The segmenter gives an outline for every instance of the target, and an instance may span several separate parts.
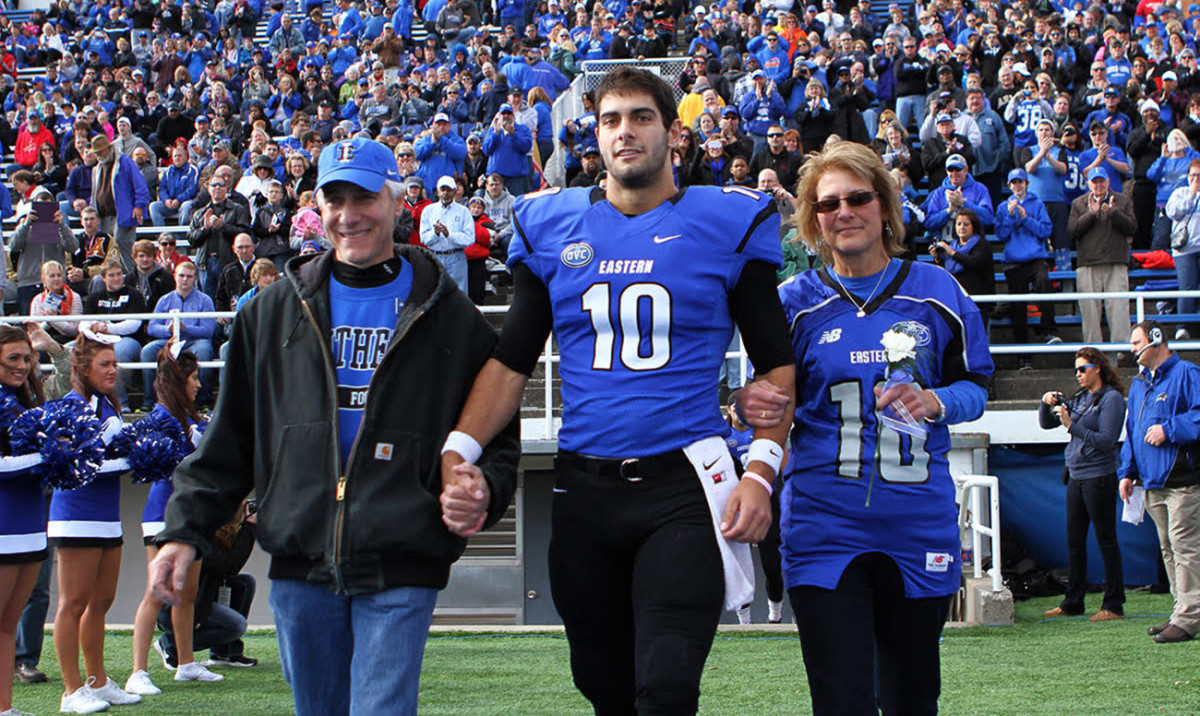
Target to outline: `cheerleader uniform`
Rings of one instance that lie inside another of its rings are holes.
[[[31,469],[40,462],[40,456],[36,454],[0,457],[0,565],[31,563],[44,560],[47,556],[47,544],[44,495],[38,481],[32,474]],[[15,389],[0,385],[0,409],[5,411],[9,420],[15,419],[24,409],[17,400]]]
[[[173,493],[173,482],[167,478],[152,483],[143,512],[142,523],[143,540],[145,545],[154,545],[157,534],[165,528],[165,511],[168,500]],[[188,422],[188,433],[189,443],[193,450],[207,422],[199,423],[189,417]],[[149,417],[162,417],[153,415],[159,413],[174,420],[165,407],[157,403]]]
[[[56,547],[94,547],[105,548],[118,547],[123,544],[120,510],[120,476],[129,470],[125,460],[115,461],[106,460],[93,481],[79,488],[67,491],[57,490],[52,493],[47,535]],[[61,399],[87,402],[103,424],[114,418],[122,420],[111,402],[102,396],[94,396],[89,400],[73,390]]]

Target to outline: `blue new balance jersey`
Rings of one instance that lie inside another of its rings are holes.
[[[516,235],[510,246],[510,264],[525,263],[546,286],[551,299],[562,381],[563,417],[558,441],[563,449],[600,457],[640,457],[680,448],[700,439],[729,432],[718,406],[718,372],[733,331],[728,298],[748,260],[761,260],[777,266],[782,262],[778,214],[774,201],[757,192],[739,187],[691,187],[651,211],[631,217],[621,214],[598,189],[545,190],[518,199],[514,208]]]
[[[924,437],[902,435],[880,423],[873,389],[884,382],[887,363],[880,338],[894,328],[916,338],[915,382],[925,389],[967,380],[983,385],[993,368],[979,312],[949,273],[936,266],[892,260],[877,296],[869,302],[863,318],[824,268],[804,272],[780,286],[780,295],[790,324],[798,374],[796,405],[785,491],[781,499],[784,573],[788,586],[805,585],[834,589],[848,563],[857,555],[877,550],[890,556],[898,563],[910,598],[946,595],[958,589],[960,545],[953,485],[948,466],[949,432],[945,426],[928,424]],[[861,304],[871,286],[854,297]]]

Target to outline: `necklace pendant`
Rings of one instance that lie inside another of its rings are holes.
[[[864,310],[863,309],[859,309],[856,314],[858,318],[864,318],[866,314]]]

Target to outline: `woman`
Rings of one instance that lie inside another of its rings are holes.
[[[483,198],[473,196],[468,200],[467,205],[473,218],[475,231],[475,242],[464,248],[468,266],[468,295],[476,305],[482,305],[486,294],[487,271],[486,262],[490,256],[491,234],[494,224],[485,212],[485,204]]]
[[[266,79],[261,67],[253,64],[247,72],[247,78],[242,91],[242,111],[248,111],[251,102],[260,102],[265,105],[269,100],[273,92],[272,86]]]
[[[1044,393],[1039,406],[1039,423],[1044,430],[1063,425],[1071,436],[1065,451],[1067,478],[1067,539],[1069,554],[1067,591],[1060,605],[1043,613],[1047,618],[1084,614],[1087,585],[1087,537],[1089,521],[1093,526],[1103,559],[1105,574],[1105,590],[1100,610],[1088,620],[1096,622],[1123,618],[1124,591],[1121,558],[1116,531],[1117,475],[1120,453],[1119,441],[1125,414],[1125,384],[1102,352],[1086,346],[1075,353],[1075,373],[1080,389],[1069,399],[1054,391]]]
[[[968,208],[963,208],[956,214],[954,239],[951,243],[941,239],[930,246],[930,251],[937,264],[947,269],[970,296],[994,294],[994,260],[992,248],[983,233],[982,223],[977,213]],[[979,304],[981,316],[986,327],[990,315],[992,303]]]
[[[692,128],[695,137],[702,143],[710,137],[715,135],[719,130],[717,122],[713,114],[707,111],[703,111],[697,118]]]
[[[819,80],[814,79],[809,81],[805,89],[805,101],[794,115],[794,120],[800,128],[800,140],[802,146],[814,149],[822,147],[833,130],[835,115],[827,97],[825,87]]]
[[[526,104],[537,112],[538,122],[538,129],[534,138],[538,151],[541,166],[546,166],[554,149],[554,133],[551,102],[544,88],[536,86],[527,91]]]
[[[890,168],[898,168],[905,171],[911,183],[916,184],[924,175],[920,150],[913,147],[909,139],[907,131],[897,119],[882,123],[877,136],[871,145],[883,159],[886,166]]]
[[[1175,262],[1180,290],[1200,290],[1200,159],[1193,159],[1188,165],[1185,185],[1175,189],[1166,205],[1166,214],[1172,222],[1171,239],[1172,254]],[[1196,298],[1179,298],[1178,309],[1181,314],[1196,314],[1198,302]],[[1175,340],[1190,340],[1190,333],[1186,325],[1178,325]]]
[[[285,162],[285,174],[284,183],[286,191],[286,201],[288,208],[294,211],[298,206],[300,196],[305,192],[315,190],[315,178],[311,169],[312,165],[303,154],[296,152],[288,156]]]
[[[81,315],[83,299],[66,284],[63,264],[55,259],[42,264],[41,276],[44,289],[31,300],[29,311],[29,316],[58,316]],[[78,334],[78,322],[74,321],[49,322],[46,331],[60,343],[66,343]]]
[[[53,194],[57,194],[65,188],[68,171],[65,165],[60,163],[52,144],[45,142],[39,147],[38,161],[35,163],[34,170],[42,179],[42,185],[45,189]]]
[[[151,415],[156,418],[167,416],[179,422],[184,434],[195,441],[206,423],[195,409],[195,399],[200,387],[198,360],[191,351],[181,351],[177,358],[172,358],[170,343],[159,354],[155,385],[157,402]],[[193,647],[193,618],[201,564],[197,560],[188,570],[180,604],[172,609],[171,618],[174,635],[174,655],[159,647],[165,663],[174,656],[175,681],[223,681],[223,676],[212,672],[194,660]],[[124,687],[127,692],[142,695],[157,695],[162,691],[154,685],[147,670],[148,657],[157,619],[163,604],[155,597],[147,583],[146,592],[136,612],[133,643],[133,671]],[[152,484],[143,510],[142,526],[148,564],[158,553],[153,539],[164,526],[166,504],[173,491],[173,483],[169,480],[159,480]]]
[[[954,485],[947,460],[950,444],[948,425],[978,418],[983,412],[992,363],[978,310],[949,275],[934,266],[897,260],[904,234],[898,191],[880,157],[868,147],[851,142],[839,142],[810,157],[801,172],[795,222],[800,238],[824,259],[824,268],[807,270],[780,287],[780,297],[792,329],[798,378],[789,465],[781,499],[784,567],[816,714],[892,713],[936,713],[940,687],[939,638],[951,601],[960,584],[960,546]],[[769,426],[787,399],[780,389],[757,382],[737,394],[739,412],[752,426]],[[886,333],[891,355],[854,361],[851,356],[878,356]],[[884,424],[881,415],[910,432],[904,434]],[[894,370],[895,384],[884,390],[884,382]]]
[[[35,456],[9,456],[6,428],[0,436],[4,444],[4,456],[0,458],[0,672],[6,675],[0,682],[0,713],[8,713],[12,707],[12,680],[7,675],[13,672],[15,655],[15,630],[47,554],[45,503],[39,481],[29,474],[29,469],[40,460]],[[4,413],[0,418],[0,423],[9,424],[25,410],[42,404],[44,396],[34,351],[26,332],[17,326],[3,324],[0,328],[0,408]]]
[[[252,232],[256,240],[255,257],[272,260],[277,268],[282,272],[285,262],[294,255],[290,247],[291,216],[294,212],[285,205],[283,185],[279,181],[271,180],[266,185],[266,204],[255,212],[252,227]]]
[[[270,259],[260,258],[252,264],[249,276],[252,287],[237,298],[234,308],[235,312],[240,310],[261,291],[273,284],[280,275],[280,271]]]
[[[1193,149],[1183,131],[1178,129],[1173,129],[1168,133],[1166,141],[1162,144],[1161,156],[1155,160],[1146,173],[1147,178],[1156,184],[1156,206],[1151,250],[1166,250],[1170,245],[1172,222],[1165,212],[1166,203],[1176,189],[1187,186],[1187,176],[1191,162],[1196,159],[1200,159],[1200,153]]]
[[[557,27],[551,33],[551,51],[546,60],[564,75],[571,82],[581,71],[576,61],[577,47],[571,39],[569,31],[561,27]]]
[[[108,675],[104,664],[105,616],[115,597],[121,562],[120,475],[124,461],[106,461],[93,481],[73,491],[54,491],[51,500],[47,535],[58,549],[58,605],[54,623],[54,645],[64,685],[61,707],[63,713],[90,713],[107,708],[104,704],[119,705],[137,703],[141,697],[124,691]],[[105,426],[108,439],[116,432],[111,427],[121,425],[121,410],[116,398],[117,360],[113,347],[82,336],[75,341],[71,357],[71,391],[62,399],[86,402]],[[80,674],[79,655],[82,648],[87,680]]]

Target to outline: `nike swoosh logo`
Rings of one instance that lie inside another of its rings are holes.
[[[713,467],[716,463],[720,461],[720,457],[714,459],[711,463],[703,464],[703,469],[707,471]]]
[[[681,234],[677,234],[672,236],[662,237],[656,235],[653,240],[657,244],[665,243],[674,239],[681,237]]]

